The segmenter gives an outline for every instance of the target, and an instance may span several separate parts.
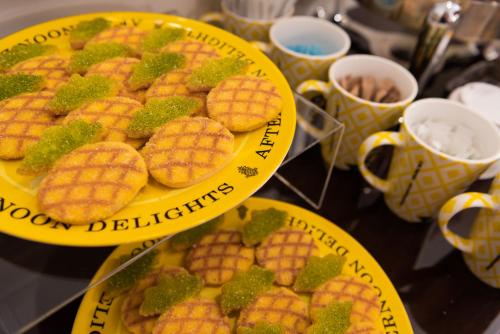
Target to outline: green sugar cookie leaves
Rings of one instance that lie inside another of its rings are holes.
[[[114,294],[119,294],[129,289],[140,279],[152,270],[158,258],[158,250],[152,250],[141,257],[119,272],[109,278],[107,282],[109,289],[113,291]],[[132,256],[128,255],[123,255],[118,260],[118,266],[126,262],[136,255]]]
[[[25,74],[0,74],[0,101],[23,93],[34,92],[41,90],[44,86],[44,79],[42,76]]]
[[[100,137],[102,129],[101,125],[97,123],[88,123],[79,119],[66,125],[53,126],[47,129],[43,132],[39,141],[28,147],[26,154],[18,170],[19,174],[26,174],[30,175],[39,173],[47,170],[61,157],[66,154],[83,145],[97,141]]]
[[[220,301],[222,312],[227,315],[234,311],[238,311],[252,303],[259,294],[266,291],[271,288],[274,281],[275,276],[273,272],[254,265],[247,272],[235,274],[233,278],[222,286]]]
[[[203,286],[202,280],[199,276],[193,275],[186,272],[181,272],[177,274],[166,275],[160,278],[157,286],[149,288],[145,291],[144,300],[140,307],[139,312],[142,316],[151,316],[160,314],[167,310],[174,305],[198,294],[201,290]]]
[[[70,44],[73,49],[79,49],[83,48],[86,43],[93,37],[98,33],[110,27],[111,26],[111,22],[101,17],[90,20],[84,21],[79,22],[74,29],[70,31],[69,38]]]
[[[57,52],[57,47],[53,45],[43,44],[31,44],[27,45],[19,44],[14,46],[9,50],[0,54],[0,72],[4,71],[21,62],[35,57],[51,54]]]
[[[173,250],[178,251],[186,250],[200,240],[203,236],[212,232],[221,224],[223,217],[224,216],[220,216],[196,227],[183,232],[177,234],[172,237],[170,241],[170,246]]]
[[[131,89],[135,90],[148,87],[155,79],[172,70],[180,68],[185,64],[185,57],[181,54],[165,52],[156,54],[145,52],[142,57],[141,62],[134,66],[133,72],[129,80],[129,84]]]
[[[238,332],[240,334],[283,334],[285,333],[285,329],[282,325],[278,324],[271,324],[267,322],[258,322],[253,328],[243,327],[240,328]]]
[[[288,213],[272,208],[264,210],[257,210],[253,211],[251,221],[244,225],[242,234],[244,246],[253,246],[259,243],[272,233],[285,225],[285,220]]]
[[[343,266],[346,260],[345,257],[329,254],[321,258],[316,256],[311,256],[305,266],[299,272],[294,284],[294,290],[298,292],[312,292],[316,288],[331,278],[341,274]]]
[[[352,303],[348,302],[341,303],[337,302],[333,302],[323,309],[318,315],[318,319],[307,329],[307,334],[344,334],[350,326],[350,316],[352,307]]]
[[[169,43],[179,40],[183,39],[185,35],[185,30],[178,28],[165,28],[154,30],[147,34],[144,38],[141,45],[141,50],[145,52],[157,52],[164,46]]]
[[[127,133],[131,138],[146,138],[152,135],[155,129],[178,117],[188,116],[200,110],[202,103],[199,99],[190,97],[178,96],[174,96],[163,99],[152,99],[141,109],[135,113],[128,128]]]
[[[96,75],[89,76],[84,78],[78,75],[73,75],[68,83],[60,88],[53,99],[49,103],[49,109],[56,115],[64,115],[86,103],[101,98],[115,96],[119,88],[117,83],[113,80],[102,76]]]
[[[246,61],[232,57],[227,57],[218,59],[220,58],[209,59],[204,62],[202,66],[194,70],[192,74],[189,78],[187,84],[188,89],[193,92],[206,92],[213,88],[222,81],[227,78],[235,75],[242,74],[246,71],[248,64]]]
[[[105,60],[117,57],[126,57],[131,55],[132,53],[131,49],[126,45],[117,43],[103,43],[99,44],[87,45],[83,50],[75,52],[71,58],[69,66],[69,72],[83,74],[93,65],[99,63]]]

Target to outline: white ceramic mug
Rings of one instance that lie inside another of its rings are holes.
[[[269,30],[273,24],[277,21],[278,18],[272,19],[255,19],[242,16],[231,10],[227,3],[223,0],[221,3],[221,12],[210,12],[203,15],[199,18],[202,21],[209,23],[217,23],[225,29],[246,40],[253,40],[266,42],[269,41]],[[290,7],[282,17],[289,17],[293,15],[294,7]]]
[[[500,131],[491,121],[460,104],[446,99],[430,98],[414,102],[404,111],[402,124],[399,132],[386,131],[376,133],[368,137],[361,145],[358,156],[360,172],[369,183],[384,193],[384,198],[387,205],[395,214],[409,222],[418,222],[436,215],[443,204],[452,197],[462,192],[471,184],[494,162],[500,158]],[[417,135],[417,128],[420,124],[431,121],[449,124],[458,124],[469,129],[474,135],[474,148],[480,152],[477,158],[466,159],[451,156],[434,148]],[[371,150],[384,145],[390,145],[395,146],[387,179],[382,179],[372,173],[365,165],[365,160]]]
[[[292,88],[295,89],[298,84],[308,79],[326,80],[328,76],[328,70],[331,64],[346,54],[350,48],[351,42],[347,33],[340,27],[328,21],[322,19],[306,16],[295,16],[279,19],[271,28],[269,34],[270,43],[253,43],[264,52],[270,56],[284,74]],[[325,54],[320,55],[310,55],[294,51],[288,48],[293,45],[312,45],[320,47]]]
[[[385,130],[397,124],[398,119],[404,110],[415,98],[418,92],[418,86],[417,82],[410,72],[400,65],[390,60],[380,57],[369,55],[349,55],[333,63],[329,68],[329,81],[308,80],[299,85],[297,91],[302,94],[312,91],[321,92],[327,100],[327,112],[345,125],[345,130],[341,145],[339,149],[335,163],[336,167],[342,169],[347,169],[351,166],[357,165],[357,154],[360,146],[364,139],[375,132]],[[401,100],[393,103],[382,103],[374,102],[360,98],[350,93],[340,85],[339,80],[347,76],[371,76],[377,80],[390,79],[400,91]],[[329,147],[326,143],[322,148],[325,159],[331,156]]]

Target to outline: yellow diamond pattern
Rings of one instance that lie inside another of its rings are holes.
[[[261,22],[253,20],[247,20],[234,16],[229,13],[225,13],[225,20],[224,25],[225,29],[230,31],[240,37],[249,41],[258,41],[269,42],[269,30],[273,22]]]
[[[324,59],[319,59],[301,58],[294,56],[274,47],[272,57],[287,79],[291,87],[294,89],[303,82],[310,79],[327,80],[329,67],[337,58],[332,57]]]
[[[447,202],[442,208],[439,215],[439,225],[445,238],[454,246],[462,250],[466,264],[475,275],[487,284],[497,288],[500,288],[500,203],[499,199],[500,191],[500,176],[499,174],[493,183],[491,191],[492,196],[479,193],[467,193],[458,195]],[[448,224],[451,218],[457,213],[463,210],[475,207],[479,207],[486,208],[481,210],[474,223],[469,238],[464,238],[456,234],[448,228]]]
[[[404,138],[404,147],[396,147],[389,173],[390,190],[386,193],[385,198],[387,205],[399,216],[409,221],[418,222],[421,218],[434,216],[445,202],[450,198],[464,191],[486,168],[487,164],[469,164],[450,160],[442,154],[435,154],[418,144],[408,133],[403,125],[401,132]],[[419,165],[422,167],[416,172]]]

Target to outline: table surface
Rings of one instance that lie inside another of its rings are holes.
[[[357,170],[346,171],[334,170],[323,207],[317,212],[338,225],[354,237],[372,254],[389,276],[401,297],[413,324],[415,333],[452,333],[457,334],[500,333],[500,291],[490,287],[478,280],[467,268],[460,252],[452,248],[442,237],[434,221],[416,224],[406,223],[390,212],[379,193],[368,187]],[[4,288],[0,289],[0,300],[16,301],[17,309],[0,302],[0,333],[11,333],[16,324],[23,325],[66,300],[69,304],[32,328],[27,333],[69,333],[80,302],[80,297],[70,298],[86,286],[100,265],[113,249],[109,247],[97,248],[74,248],[43,245],[0,234],[0,283]],[[273,198],[298,205],[313,211],[304,201],[276,179],[272,178],[256,195]],[[444,84],[463,70],[463,62],[447,67],[422,96],[445,96]],[[308,164],[304,161],[291,172],[296,179],[307,178]],[[472,221],[474,213],[470,212],[459,217],[459,224],[466,226]],[[486,180],[473,184],[473,190],[486,191],[489,185]],[[353,48],[356,53],[355,42]]]

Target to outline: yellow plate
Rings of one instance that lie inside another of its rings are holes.
[[[19,43],[48,43],[56,45],[64,52],[69,52],[68,33],[72,27],[80,21],[102,16],[119,25],[136,26],[143,29],[153,29],[156,23],[188,29],[188,38],[200,40],[217,48],[220,54],[242,57],[252,63],[247,73],[257,76],[265,76],[277,86],[284,100],[284,105],[280,118],[259,129],[249,133],[236,135],[235,156],[230,164],[220,172],[205,181],[187,188],[172,190],[150,181],[132,203],[109,219],[82,226],[73,226],[51,220],[38,210],[35,196],[40,179],[34,180],[15,173],[20,161],[0,161],[0,231],[22,238],[53,244],[79,246],[104,246],[144,240],[175,233],[197,225],[225,212],[249,197],[271,177],[286,155],[293,138],[295,127],[295,105],[293,95],[286,80],[276,66],[262,53],[243,40],[218,28],[197,21],[162,14],[127,12],[89,14],[63,18],[37,25],[10,35],[0,41],[0,52]]]
[[[241,205],[249,210],[233,209],[225,214],[223,227],[227,227],[241,229],[252,210],[258,210],[273,207],[288,212],[288,225],[301,228],[311,234],[319,247],[322,256],[331,253],[345,256],[347,260],[343,272],[350,275],[355,275],[370,283],[379,293],[382,305],[379,326],[383,333],[400,333],[409,334],[414,333],[403,305],[395,289],[387,276],[375,260],[359,243],[343,230],[324,218],[302,208],[282,202],[261,198],[251,198]],[[88,291],[82,301],[74,323],[72,333],[77,334],[98,333],[102,334],[111,333],[115,334],[128,333],[126,329],[121,325],[120,312],[123,296],[111,298],[104,283]],[[155,240],[146,242],[120,246],[107,259],[93,278],[93,282],[111,271],[116,264],[113,260],[123,255],[134,254],[154,244]],[[182,265],[183,252],[166,251],[167,247],[160,245],[160,263],[177,266]],[[200,294],[205,297],[212,298],[219,294],[220,288],[205,288]],[[246,217],[242,219],[239,215],[246,210]]]

